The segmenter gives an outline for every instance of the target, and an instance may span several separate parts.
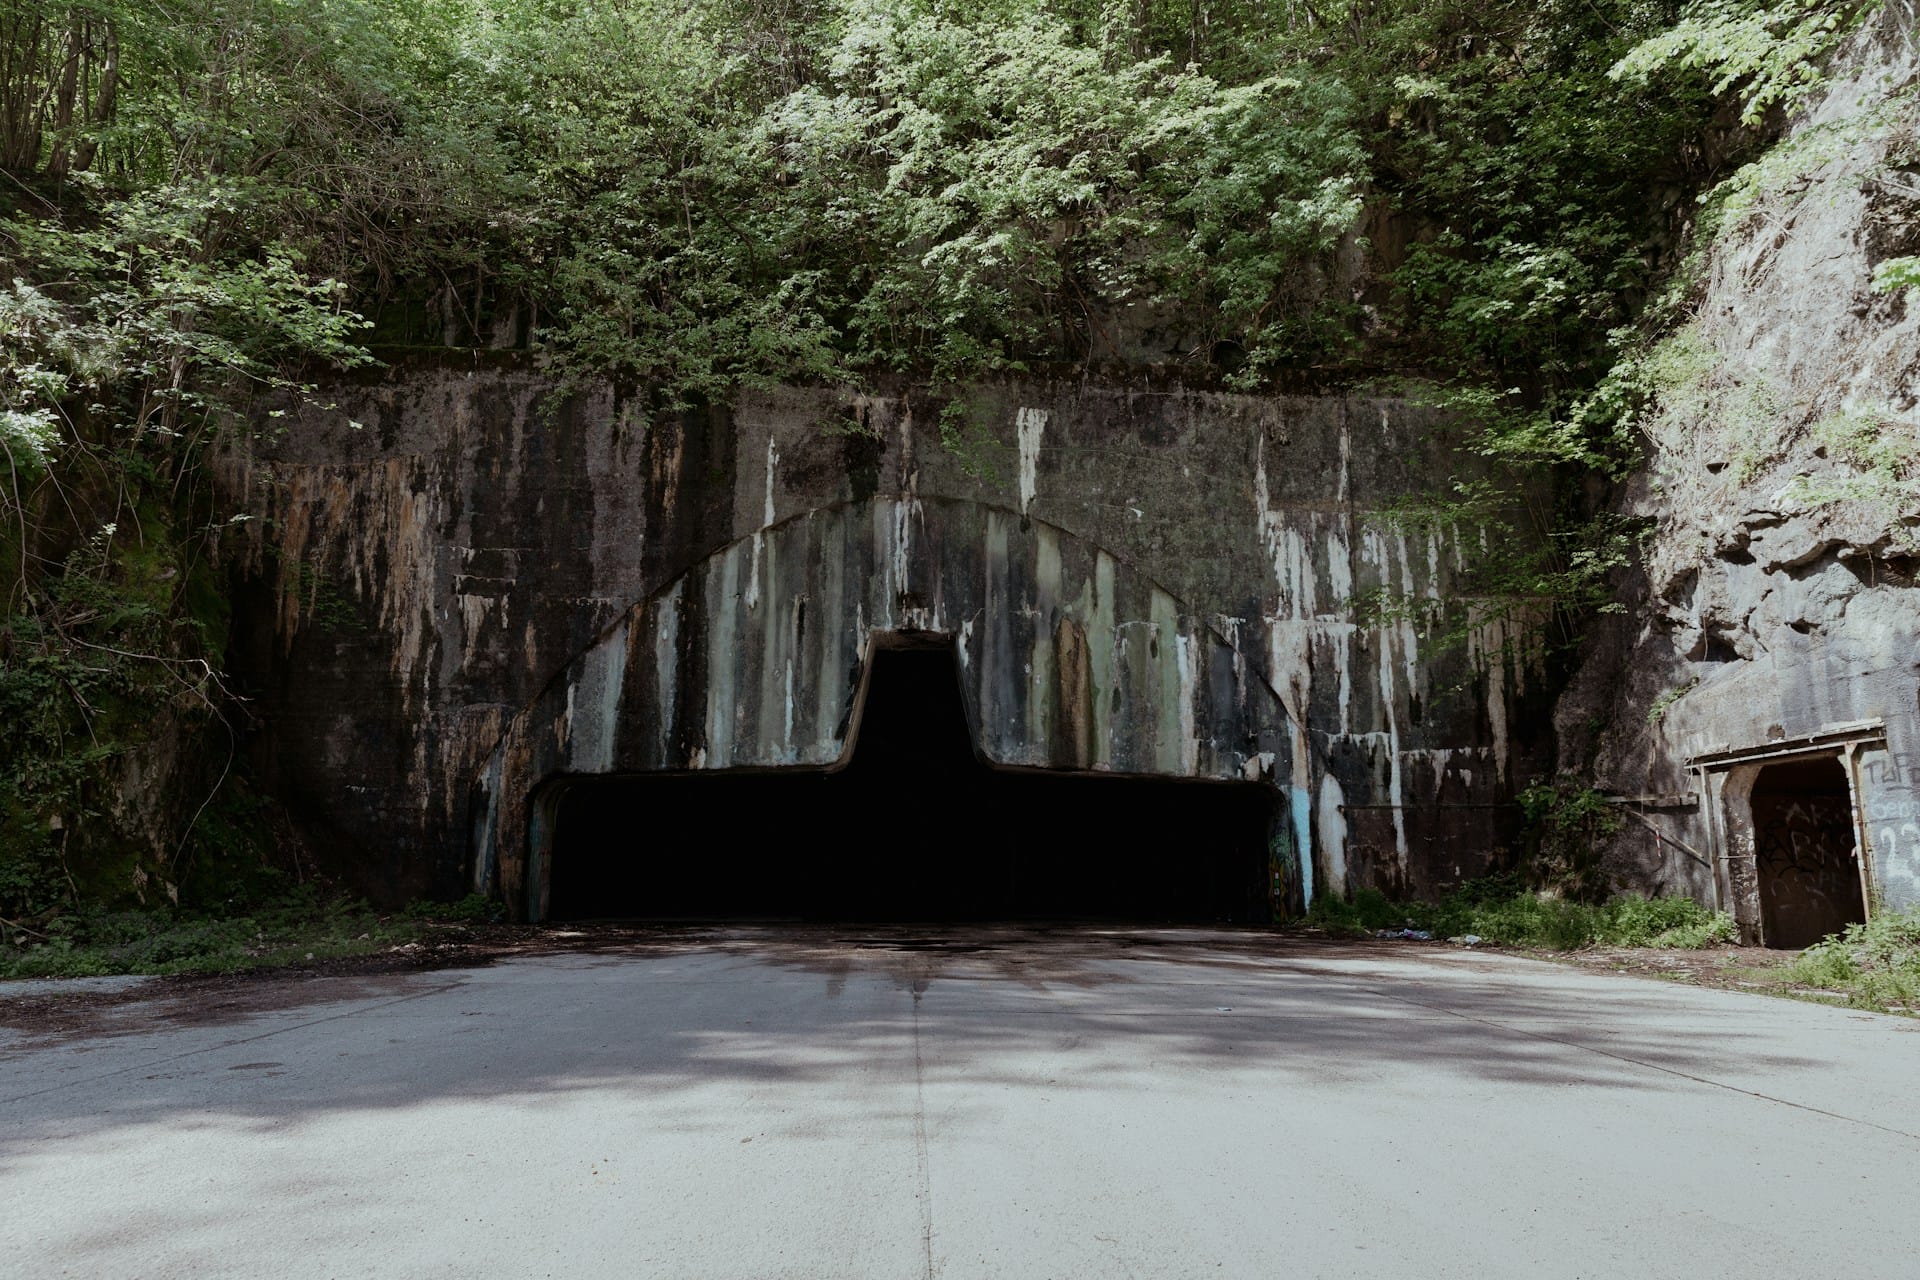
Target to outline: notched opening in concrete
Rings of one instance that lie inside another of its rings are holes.
[[[878,647],[872,657],[850,758],[836,769],[654,774],[568,780],[554,807],[548,918],[649,918],[901,920],[1015,920],[1251,921],[1266,919],[1267,848],[1277,795],[1265,785],[1103,775],[1018,772],[989,767],[976,756],[952,647]]]

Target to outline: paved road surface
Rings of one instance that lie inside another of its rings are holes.
[[[547,955],[465,970],[357,979],[276,980],[245,989],[230,1008],[158,992],[55,1034],[0,1031],[0,1275],[27,1277],[1483,1277],[1920,1277],[1920,1022],[1411,945],[1337,948],[1210,932],[951,930],[923,936],[733,929],[607,952]]]

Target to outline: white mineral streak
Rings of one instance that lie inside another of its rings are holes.
[[[908,498],[896,504],[898,536],[895,543],[896,577],[901,592],[912,594],[914,589],[911,584],[911,559],[915,543],[916,532],[924,538],[925,510],[918,498]],[[900,620],[901,625],[911,630],[938,631],[943,629],[941,610],[943,596],[935,589],[929,601],[911,607]],[[937,573],[932,580],[937,585]]]
[[[1378,628],[1379,654],[1378,676],[1387,745],[1388,783],[1388,799],[1395,836],[1395,847],[1402,866],[1406,866],[1408,851],[1403,804],[1403,781],[1394,687],[1393,640],[1399,628],[1392,622]],[[1388,550],[1378,530],[1368,529],[1363,536],[1363,558],[1377,568],[1382,591],[1392,594],[1392,575]]]
[[[497,837],[500,801],[505,763],[505,750],[502,746],[495,749],[485,768],[483,790],[485,796],[483,817],[476,827],[480,846],[476,852],[472,886],[474,893],[492,894],[496,882],[498,866],[498,850]]]
[[[760,598],[760,573],[765,533],[775,520],[775,484],[779,455],[777,441],[769,437],[767,451],[764,507],[761,526],[752,534],[752,555],[745,597],[746,608],[751,611],[757,609]]]
[[[784,710],[782,743],[784,755],[791,761],[797,753],[794,741],[795,706],[795,662],[793,656],[789,653],[784,664]]]
[[[897,504],[874,503],[869,515],[874,568],[870,576],[867,599],[873,606],[873,614],[862,631],[863,637],[867,630],[889,630],[898,627],[893,613],[899,601],[901,585],[897,576],[899,561],[897,551],[899,524]]]
[[[679,630],[681,607],[686,581],[684,577],[675,582],[654,608],[654,653],[656,698],[659,709],[657,726],[658,736],[656,759],[663,765],[677,764],[671,753],[671,737],[677,703],[677,679],[679,660]]]
[[[1179,714],[1182,771],[1189,775],[1198,773],[1198,739],[1194,707],[1196,670],[1197,666],[1195,651],[1200,642],[1197,638],[1186,635],[1176,636],[1176,648],[1180,689]]]
[[[1457,760],[1462,757],[1471,758],[1478,753],[1476,748],[1422,748],[1406,750],[1404,756],[1409,765],[1422,761],[1432,770],[1432,795],[1437,799],[1441,796],[1448,773],[1453,769]]]
[[[811,632],[818,652],[815,681],[813,742],[823,761],[838,759],[843,744],[838,735],[849,708],[846,703],[846,671],[852,663],[850,652],[855,646],[844,633],[829,625],[846,615],[846,581],[845,554],[847,522],[843,511],[822,517],[824,522],[815,570],[815,587],[806,605],[814,620]]]
[[[1338,780],[1330,773],[1322,778],[1319,790],[1317,822],[1319,841],[1318,855],[1326,871],[1326,884],[1334,891],[1344,895],[1348,892],[1345,852],[1347,826],[1343,810],[1344,794]]]
[[[1019,465],[1018,481],[1020,510],[1024,515],[1029,511],[1036,495],[1037,481],[1037,463],[1043,434],[1050,418],[1049,410],[1021,406],[1017,411],[1015,423],[1018,443]]]
[[[1156,588],[1151,591],[1149,628],[1157,643],[1148,647],[1154,665],[1151,676],[1157,702],[1154,729],[1158,768],[1165,773],[1183,772],[1190,750],[1184,731],[1191,722],[1190,710],[1182,710],[1188,690],[1181,661],[1178,611],[1176,603],[1167,593]]]
[[[1063,569],[1058,529],[1043,523],[1034,529],[1035,559],[1033,582],[1035,593],[1034,607],[1026,611],[1033,620],[1033,638],[1030,656],[1031,677],[1026,688],[1027,758],[1034,763],[1056,763],[1049,760],[1055,699],[1050,694],[1058,677],[1054,646],[1054,632],[1048,621],[1058,616],[1063,589]]]
[[[610,772],[614,765],[619,707],[623,692],[629,625],[623,621],[616,629],[588,651],[579,668],[577,679],[567,689],[567,713],[570,764],[573,770],[584,773]]]
[[[919,505],[917,501],[892,503],[893,519],[893,533],[891,544],[890,583],[893,592],[887,604],[890,614],[901,596],[910,592],[909,574],[914,518],[919,514]]]
[[[1004,760],[1004,742],[1014,726],[1010,723],[998,691],[1010,685],[1012,674],[1004,669],[1011,656],[1002,652],[996,637],[1002,633],[1011,604],[1007,592],[1009,552],[1008,520],[1002,513],[989,510],[984,521],[984,631],[981,648],[980,695],[980,745],[996,760]]]
[[[1035,556],[1034,582],[1038,593],[1036,603],[1042,615],[1051,615],[1063,598],[1063,565],[1058,530],[1051,525],[1041,524],[1034,530]]]
[[[803,595],[793,594],[786,597],[782,610],[783,622],[779,637],[779,689],[781,713],[778,744],[775,754],[780,762],[789,764],[799,762],[802,753],[795,737],[797,668],[801,619],[805,604]],[[771,664],[776,652],[769,650],[766,660]]]
[[[1236,702],[1244,708],[1252,701],[1247,685],[1247,673],[1245,660],[1241,647],[1241,632],[1244,625],[1243,619],[1222,614],[1215,616],[1215,625],[1226,641],[1229,648]],[[1249,766],[1256,770],[1253,776],[1257,778],[1257,758],[1243,759],[1243,774]]]
[[[1346,616],[1352,607],[1353,588],[1349,546],[1344,529],[1334,527],[1327,530],[1324,540],[1327,553],[1327,575],[1330,597],[1330,616]]]
[[[1087,633],[1092,703],[1092,767],[1101,770],[1112,768],[1112,692],[1117,686],[1115,596],[1116,563],[1105,550],[1097,550],[1095,556],[1095,567]]]
[[[738,716],[744,709],[743,701],[736,696],[736,663],[741,653],[737,635],[740,623],[736,603],[740,598],[740,556],[737,544],[719,555],[719,573],[708,575],[707,606],[707,675],[705,767],[724,768],[732,764]]]
[[[497,607],[501,615],[501,623],[503,630],[507,621],[507,597],[464,592],[457,596],[461,619],[462,643],[461,666],[472,664],[484,625]]]
[[[1312,548],[1304,535],[1286,522],[1284,510],[1272,506],[1269,480],[1264,458],[1265,441],[1263,436],[1256,446],[1255,492],[1261,540],[1270,560],[1278,594],[1275,619],[1306,620],[1316,614],[1316,578]]]
[[[372,602],[381,628],[392,638],[390,667],[408,711],[431,694],[435,674],[425,659],[442,631],[433,618],[434,584],[441,565],[437,495],[439,488],[417,457],[396,455],[367,470],[309,466],[289,470],[276,514],[280,522],[277,540],[279,636],[283,650],[290,652],[305,612],[311,614],[322,585],[348,580],[357,599]],[[335,549],[340,562],[328,564],[325,548]]]
[[[1411,606],[1415,593],[1413,574],[1410,567],[1406,534],[1402,532],[1396,535],[1395,544],[1401,581],[1399,592],[1402,606],[1397,611],[1396,629],[1400,640],[1406,686],[1411,696],[1420,692],[1417,641]],[[1383,586],[1387,585],[1383,572]]]
[[[1508,721],[1506,700],[1508,679],[1508,630],[1505,618],[1483,604],[1475,604],[1476,614],[1467,632],[1468,655],[1474,666],[1486,674],[1487,686],[1486,705],[1493,742],[1492,747],[1496,776],[1503,785],[1506,779],[1508,758]]]
[[[1347,623],[1330,634],[1329,648],[1333,657],[1337,682],[1338,704],[1338,731],[1344,734],[1351,730],[1351,701],[1352,683],[1351,658],[1353,633],[1358,629]]]
[[[747,746],[736,763],[768,764],[793,762],[791,752],[786,749],[792,734],[783,731],[786,721],[782,714],[782,670],[790,654],[791,612],[782,589],[780,569],[783,533],[767,535],[767,545],[762,564],[762,592],[767,608],[759,613],[758,639],[750,643],[746,631],[753,619],[742,616],[740,642],[744,667],[749,671],[758,666],[758,679],[751,708],[743,708],[739,731]]]
[[[1312,905],[1316,856],[1313,838],[1312,756],[1307,731],[1306,709],[1311,705],[1313,639],[1343,625],[1338,614],[1320,615],[1314,540],[1287,522],[1285,509],[1274,509],[1264,454],[1265,436],[1256,445],[1255,492],[1262,543],[1270,560],[1277,594],[1273,614],[1267,618],[1269,678],[1290,720],[1289,818],[1305,902]],[[1336,551],[1329,537],[1328,557],[1343,561],[1338,576],[1330,563],[1329,584],[1345,581],[1351,593],[1350,571],[1344,562],[1345,548]],[[1343,433],[1341,477],[1342,493],[1346,482],[1347,443]],[[1344,708],[1349,693],[1343,678],[1340,697]],[[1317,523],[1308,515],[1309,529],[1317,532]],[[1344,600],[1335,599],[1333,609],[1344,608]]]

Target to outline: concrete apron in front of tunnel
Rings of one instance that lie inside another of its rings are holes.
[[[1904,1020],[1598,975],[1475,953],[1290,946],[1252,935],[1163,930],[1048,932],[972,928],[925,935],[913,951],[838,930],[666,932],[634,951],[521,959],[480,970],[388,978],[336,1002],[302,1005],[299,986],[234,1023],[155,1024],[65,1043],[1,1042],[1,1254],[23,1274],[115,1276],[567,1275],[675,1277],[1428,1276],[1909,1276],[1908,1184],[1920,1141],[1905,1123],[1916,1033]]]

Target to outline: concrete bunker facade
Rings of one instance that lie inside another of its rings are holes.
[[[1653,890],[1686,892],[1732,913],[1746,942],[1796,948],[1877,913],[1920,905],[1920,602],[1909,560],[1864,537],[1849,541],[1822,511],[1793,516],[1748,511],[1736,545],[1680,576],[1677,600],[1621,621],[1638,629],[1611,664],[1597,663],[1581,679],[1617,678],[1617,694],[1599,705],[1617,721],[1599,773],[1634,820],[1626,823],[1612,855],[1618,877]],[[1561,712],[1593,715],[1592,687],[1574,686]]]
[[[1898,748],[1913,722],[1899,715],[1846,720],[1804,715],[1791,717],[1810,727],[1790,735],[1779,722],[1754,726],[1742,742],[1699,745],[1684,759],[1689,786],[1670,796],[1623,796],[1618,802],[1634,809],[1666,868],[1659,876],[1730,912],[1745,943],[1788,949],[1805,947],[1885,909],[1899,910],[1920,901],[1920,829],[1914,792],[1920,781],[1911,753]],[[1810,688],[1803,682],[1788,686],[1804,695]],[[1747,705],[1746,717],[1769,708]],[[1850,692],[1872,696],[1871,685]],[[1703,698],[1695,714],[1711,707]]]
[[[235,650],[263,715],[255,764],[310,827],[357,857],[360,878],[414,892],[478,889],[537,919],[548,907],[558,799],[571,779],[830,770],[845,763],[873,656],[901,643],[943,645],[957,664],[973,750],[991,769],[1264,786],[1272,797],[1262,889],[1270,915],[1300,912],[1320,892],[1436,893],[1495,864],[1513,837],[1512,788],[1541,770],[1548,704],[1531,627],[1467,593],[1481,531],[1394,523],[1382,510],[1431,488],[1456,464],[1439,417],[1402,400],[1340,396],[1246,397],[1175,387],[1029,379],[982,383],[938,400],[908,386],[875,396],[819,387],[742,393],[731,408],[661,411],[607,389],[560,397],[535,370],[410,368],[341,392],[268,455],[231,460],[226,484],[270,516],[228,551],[242,581]]]

